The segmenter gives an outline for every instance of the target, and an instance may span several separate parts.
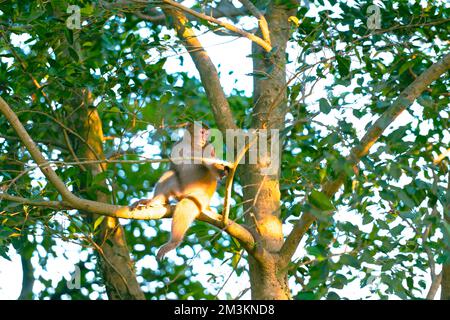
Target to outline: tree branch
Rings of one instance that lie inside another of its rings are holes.
[[[166,17],[164,13],[153,8],[152,7],[148,8],[148,4],[152,4],[148,1],[128,0],[124,0],[112,2],[108,2],[103,0],[99,0],[99,5],[106,10],[117,10],[133,12],[136,16],[144,20],[149,21],[153,24],[158,25],[166,25]],[[225,17],[234,21],[235,21],[237,17],[244,16],[249,14],[245,7],[240,8],[236,8],[232,3],[227,0],[222,0],[214,7],[208,5],[204,8],[204,12],[208,14],[208,15],[217,19]],[[189,20],[200,20],[199,18],[189,14],[186,15]],[[147,9],[146,12],[142,11],[143,9]]]
[[[433,300],[441,284],[443,272],[442,272],[433,278],[428,292],[426,296],[426,299],[429,300]]]
[[[434,163],[435,165],[440,163],[444,158],[448,156],[450,157],[450,148],[449,148],[435,158],[433,161],[433,165]]]
[[[90,201],[100,205],[106,205],[110,206],[101,212],[96,211],[95,213],[116,218],[142,220],[155,220],[172,217],[174,206],[167,206],[163,208],[157,207],[146,207],[134,210],[129,210],[129,207],[108,205],[109,204],[98,202]],[[201,213],[198,220],[203,221],[221,229],[225,230],[232,236],[239,240],[247,250],[251,252],[254,246],[254,239],[250,232],[238,223],[231,221],[225,229],[222,220],[222,216],[210,210],[208,210]],[[15,196],[0,192],[0,200],[4,200],[31,206],[51,208],[57,210],[71,210],[75,209],[80,210],[84,210],[82,204],[74,205],[64,201],[34,200],[21,197]],[[116,207],[113,211],[109,207]]]
[[[39,167],[42,172],[59,193],[62,197],[63,201],[35,201],[23,198],[11,196],[0,192],[0,200],[3,199],[31,205],[42,206],[46,206],[57,209],[75,209],[97,214],[118,218],[144,220],[149,220],[170,217],[172,213],[172,209],[170,206],[157,208],[153,207],[131,210],[127,207],[105,203],[79,198],[69,191],[63,182],[50,166],[15,114],[4,100],[0,96],[0,112],[4,115],[19,137]],[[233,222],[225,229],[229,234],[239,240],[244,247],[251,252],[254,246],[254,242],[253,237],[247,229],[237,223]],[[205,212],[200,215],[199,219],[220,228],[224,227],[221,216],[212,212]]]
[[[194,31],[187,25],[188,21],[186,17],[181,11],[174,9],[164,9],[165,13],[173,18],[174,25],[178,35],[192,59],[198,70],[215,118],[218,127],[224,135],[227,129],[236,129],[237,127],[228,102],[220,82],[217,70],[207,53],[196,36]]]
[[[267,44],[271,45],[270,34],[270,33],[267,21],[265,17],[262,13],[251,1],[247,0],[239,0],[243,5],[252,15],[258,19],[258,23],[261,31],[262,36],[264,40]]]
[[[35,282],[33,265],[32,265],[30,257],[24,257],[25,252],[24,254],[22,251],[20,258],[21,256],[22,272],[22,287],[18,300],[32,300],[33,296],[33,288],[34,282]]]
[[[58,210],[66,210],[71,209],[71,208],[70,204],[64,201],[57,201],[37,200],[33,200],[21,197],[11,195],[1,192],[0,193],[0,200],[5,200],[13,202],[22,204],[23,205],[27,205],[39,207],[45,207]]]
[[[440,300],[450,300],[450,264],[447,259],[442,266],[442,270],[440,274],[442,275],[441,282],[441,293]],[[443,222],[448,226],[450,223],[450,170],[448,170],[447,187],[445,198],[446,204],[442,207],[444,207],[443,214]],[[450,246],[448,243],[444,243],[444,249],[450,252]],[[444,233],[445,231],[448,238],[449,233],[447,230],[446,232],[444,227]]]
[[[144,20],[146,20],[158,25],[159,24],[163,24],[166,20],[166,18],[164,14],[152,15],[146,14],[140,11],[137,11],[133,14],[140,18]]]
[[[234,161],[233,165],[228,167],[231,169],[228,174],[225,187],[226,191],[225,190],[224,204],[223,215],[222,219],[225,226],[227,226],[229,221],[230,204],[233,182],[234,177],[238,166],[241,160],[245,155],[251,146],[258,141],[256,137],[246,145],[239,153]]]
[[[40,139],[35,141],[38,143],[40,143],[56,147],[60,149],[67,150],[67,145],[55,140],[45,139]],[[5,139],[7,141],[21,141],[18,137],[12,136],[8,136],[1,134],[0,133],[0,137],[1,139]]]
[[[394,102],[368,130],[358,145],[354,147],[351,151],[347,161],[353,165],[357,164],[361,158],[368,154],[369,150],[380,137],[386,128],[408,107],[415,101],[429,85],[440,77],[445,72],[450,69],[450,54],[447,54],[440,60],[432,65],[409,85],[399,96]],[[316,218],[311,212],[304,212],[302,216],[289,235],[280,251],[280,263],[284,264],[288,264],[303,236]],[[331,198],[339,189],[343,183],[346,176],[344,171],[334,180],[327,181],[323,186],[321,191]]]
[[[222,0],[215,6],[217,7],[211,7],[210,5],[206,6],[205,10],[204,10],[208,15],[216,18],[220,18],[225,17],[234,21],[235,19],[233,19],[241,16],[245,16],[249,14],[245,7],[240,8],[236,8],[229,0]]]
[[[47,104],[49,109],[53,114],[52,103],[50,99],[44,89],[34,76],[29,72],[26,64],[23,60],[17,53],[14,49],[13,45],[11,44],[9,40],[6,32],[2,32],[2,35],[6,44],[13,55],[22,68],[23,72],[27,74],[36,88],[41,93],[45,100]],[[64,140],[67,146],[67,149],[74,159],[78,161],[78,159],[73,149],[70,141],[68,137],[66,129],[63,129]]]
[[[272,49],[270,43],[257,36],[253,34],[243,30],[233,25],[202,13],[200,13],[194,10],[184,6],[176,1],[170,0],[160,0],[164,3],[180,10],[198,18],[204,20],[208,21],[223,27],[228,30],[245,37],[254,42],[263,48],[269,53]]]
[[[30,169],[34,169],[40,167],[46,167],[52,165],[76,165],[80,166],[84,165],[105,164],[131,164],[154,163],[166,163],[179,161],[192,160],[198,160],[203,162],[206,164],[218,164],[216,165],[232,168],[234,167],[234,163],[218,159],[211,158],[195,157],[172,157],[174,158],[158,159],[152,159],[130,160],[118,160],[110,159],[106,158],[98,160],[71,161],[48,161],[44,164],[31,166],[27,164],[17,161],[19,163],[30,167]],[[18,137],[17,141],[21,141]]]

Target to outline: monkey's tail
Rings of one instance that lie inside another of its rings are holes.
[[[179,243],[177,242],[169,242],[161,247],[158,251],[157,256],[157,260],[160,261],[161,261],[168,252],[178,247]]]

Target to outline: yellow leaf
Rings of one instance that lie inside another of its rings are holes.
[[[101,216],[97,218],[94,224],[94,232],[98,227],[103,221],[105,217],[106,216]]]
[[[293,23],[298,27],[300,25],[301,21],[295,16],[290,16],[288,19],[288,21]]]
[[[237,267],[241,257],[241,251],[238,252],[233,256],[232,261],[232,267],[235,268]]]

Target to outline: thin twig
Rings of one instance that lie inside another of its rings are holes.
[[[234,176],[236,172],[239,163],[249,149],[257,140],[257,136],[255,136],[255,138],[246,145],[240,152],[236,158],[234,162],[230,172],[228,175],[225,188],[226,188],[225,195],[224,203],[223,220],[224,225],[227,226],[228,224],[229,215],[230,209],[230,204],[232,188]]]

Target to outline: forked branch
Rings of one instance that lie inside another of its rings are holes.
[[[203,20],[213,23],[222,27],[232,32],[245,37],[254,42],[260,46],[269,53],[272,49],[270,42],[270,37],[268,42],[266,38],[263,39],[255,35],[237,27],[234,25],[223,21],[211,16],[198,12],[179,3],[175,1],[171,0],[161,0],[161,2]],[[268,36],[267,22],[266,21],[265,26],[263,21],[263,24],[265,29],[263,35]],[[259,21],[261,20],[257,17]]]
[[[262,36],[265,42],[271,45],[270,34],[269,27],[266,19],[262,12],[250,1],[248,0],[239,0],[243,5],[252,15],[258,19],[258,23],[261,31]]]

